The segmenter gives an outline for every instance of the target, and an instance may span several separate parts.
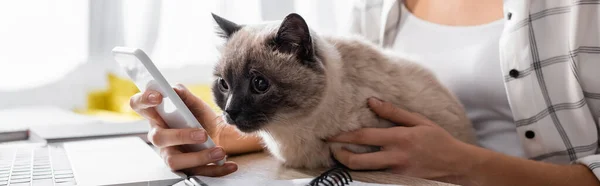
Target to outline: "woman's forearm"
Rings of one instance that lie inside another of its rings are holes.
[[[600,185],[600,183],[593,173],[585,166],[580,164],[566,165],[560,165],[524,159],[505,155],[482,148],[472,146],[473,150],[476,154],[477,159],[475,165],[462,180],[459,184],[464,185],[484,185],[489,186],[497,185],[501,186],[508,185],[542,185],[546,186],[581,185]]]
[[[257,136],[251,135],[243,135],[239,132],[237,130],[234,126],[229,125],[225,125],[220,129],[218,136],[218,144],[224,148],[227,154],[231,155],[247,153],[260,151],[263,149],[260,143],[261,139]]]

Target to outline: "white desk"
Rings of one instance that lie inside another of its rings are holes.
[[[227,160],[237,162],[239,166],[238,171],[227,176],[228,177],[236,178],[253,177],[261,177],[267,179],[286,179],[309,178],[314,178],[325,170],[301,170],[284,167],[275,159],[265,152],[255,153],[231,157]],[[453,185],[450,184],[427,180],[418,178],[410,177],[384,172],[351,172],[353,179],[365,182],[376,183],[411,185]]]

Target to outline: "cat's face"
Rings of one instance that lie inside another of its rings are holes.
[[[324,92],[326,84],[325,71],[321,59],[316,52],[307,24],[298,14],[289,14],[281,24],[252,26],[242,26],[212,14],[222,31],[221,35],[227,40],[221,52],[221,57],[215,69],[215,79],[212,89],[216,103],[223,111],[226,122],[237,126],[240,131],[250,133],[258,130],[271,123],[282,123],[274,121],[287,120],[296,117],[306,116],[318,105]]]

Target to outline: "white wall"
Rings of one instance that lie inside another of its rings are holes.
[[[88,58],[79,63],[67,73],[61,73],[62,77],[57,79],[49,79],[44,84],[21,89],[7,90],[0,89],[0,109],[31,105],[52,105],[67,109],[86,108],[86,97],[88,92],[106,88],[106,72],[114,72],[125,76],[112,58],[110,51],[114,46],[126,46],[143,48],[148,53],[171,83],[210,83],[214,64],[218,55],[215,47],[218,43],[214,38],[214,23],[208,12],[218,10],[219,14],[227,18],[243,24],[258,22],[262,20],[279,20],[292,11],[301,14],[312,28],[323,33],[344,33],[339,29],[346,25],[351,2],[344,0],[223,0],[201,1],[190,0],[172,1],[149,0],[112,1],[98,0],[89,0],[89,18],[90,22],[87,35],[88,39]],[[11,68],[10,65],[2,65],[0,68]],[[9,77],[0,81],[12,81]]]

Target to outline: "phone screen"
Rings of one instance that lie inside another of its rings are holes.
[[[115,58],[119,64],[124,70],[130,78],[136,85],[141,92],[144,92],[147,88],[151,86],[155,86],[156,83],[151,75],[148,71],[143,65],[141,61],[133,55],[119,53],[115,53]],[[158,86],[153,88],[159,88]]]
[[[183,125],[186,123],[183,118],[177,110],[177,108],[169,97],[169,94],[162,89],[157,81],[153,77],[144,65],[138,58],[131,54],[115,53],[114,56],[117,61],[138,88],[142,93],[148,89],[160,92],[163,97],[162,104],[158,105],[156,109],[158,110],[162,117],[171,119],[170,124],[173,124],[175,126]],[[170,85],[167,86],[170,88]]]

